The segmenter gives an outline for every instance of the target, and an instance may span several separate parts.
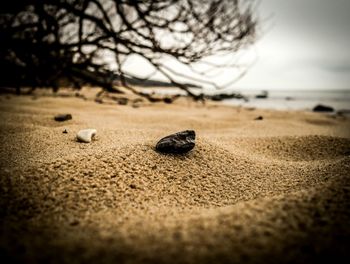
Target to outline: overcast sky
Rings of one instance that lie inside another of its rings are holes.
[[[256,13],[260,21],[259,28],[260,36],[253,48],[246,52],[249,58],[254,58],[255,63],[244,77],[234,84],[231,88],[238,89],[309,89],[350,89],[350,0],[261,0],[260,4]],[[142,76],[149,67],[145,67],[140,61],[131,59],[126,68]],[[231,73],[225,73],[219,77],[219,85],[232,78]],[[177,65],[169,63],[168,66],[177,67]]]
[[[255,64],[244,78],[234,86],[247,88],[266,89],[272,88],[279,89],[285,88],[292,89],[350,89],[350,0],[265,0],[261,0],[259,11],[259,16],[262,21],[261,25],[263,28],[270,27],[255,46],[258,58]],[[265,23],[263,18],[269,18]]]

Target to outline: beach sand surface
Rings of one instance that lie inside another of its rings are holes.
[[[1,194],[0,203],[0,256],[4,259],[26,263],[312,263],[328,260],[333,263],[350,256],[350,119],[345,117],[300,111],[289,112],[241,108],[209,103],[205,105],[182,99],[173,104],[141,104],[137,107],[109,103],[103,104],[75,97],[51,96],[0,96],[0,190]],[[186,155],[165,155],[155,152],[155,145],[159,139],[172,133],[189,129],[196,130],[196,147]],[[90,143],[76,142],[77,131],[92,127],[97,130],[96,138]],[[55,122],[53,116],[65,113],[71,113],[74,119],[64,122]],[[264,120],[253,120],[262,115]]]

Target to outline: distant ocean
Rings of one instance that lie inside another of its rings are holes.
[[[333,107],[336,110],[350,109],[350,90],[273,90],[267,91],[269,96],[265,99],[259,99],[254,97],[263,91],[241,90],[239,92],[248,97],[248,101],[236,99],[230,99],[222,101],[225,104],[238,106],[262,108],[266,109],[285,110],[311,110],[316,104],[321,104]]]
[[[224,104],[237,106],[252,107],[267,109],[282,110],[312,110],[316,105],[320,104],[333,107],[336,111],[345,109],[350,110],[350,89],[346,90],[267,90],[267,98],[261,99],[256,98],[255,96],[263,94],[263,90],[255,90],[243,89],[241,90],[219,91],[208,90],[203,92],[209,94],[238,92],[248,98],[248,102],[241,99],[228,99],[221,101]],[[148,92],[155,92],[159,94],[184,94],[186,93],[175,88],[156,88],[154,89],[149,89]],[[198,89],[190,89],[192,92],[197,93]]]

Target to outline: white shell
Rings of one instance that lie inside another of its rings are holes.
[[[90,143],[92,139],[96,134],[97,133],[96,129],[82,129],[84,130],[80,130],[77,134],[77,140],[81,142]]]

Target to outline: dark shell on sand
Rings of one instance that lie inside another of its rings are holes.
[[[158,142],[156,146],[156,150],[160,152],[165,153],[182,154],[187,152],[193,149],[195,145],[195,131],[191,130],[187,130],[172,134],[163,138]]]

